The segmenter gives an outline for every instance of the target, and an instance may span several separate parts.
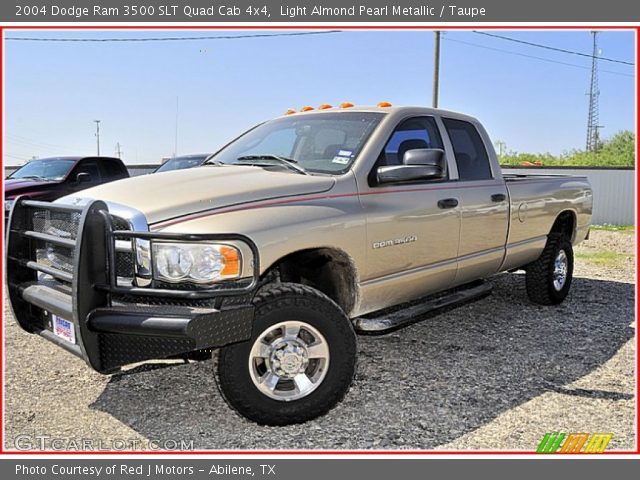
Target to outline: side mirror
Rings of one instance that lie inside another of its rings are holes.
[[[445,153],[442,149],[433,148],[429,149],[414,149],[406,151],[401,162],[405,165],[427,165],[440,167],[444,172],[445,168]]]
[[[77,174],[76,178],[76,182],[79,183],[87,183],[91,182],[92,178],[90,174],[86,172],[81,172]]]
[[[406,152],[403,157],[403,165],[398,165],[382,166],[377,169],[377,179],[379,184],[392,183],[398,183],[423,180],[435,180],[445,178],[445,158],[444,151],[440,149],[413,149]]]

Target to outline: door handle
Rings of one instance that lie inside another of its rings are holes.
[[[506,200],[506,195],[501,193],[497,193],[499,194],[495,194],[491,195],[491,200],[494,202],[502,202]]]
[[[458,199],[454,198],[446,198],[448,199],[443,199],[438,201],[438,207],[442,209],[454,208],[458,206]]]

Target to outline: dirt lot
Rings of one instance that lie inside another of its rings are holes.
[[[175,448],[175,441],[192,442],[195,449],[515,449],[534,450],[547,431],[614,433],[609,449],[635,449],[635,340],[634,299],[635,277],[634,236],[628,233],[593,231],[591,238],[577,250],[576,275],[569,299],[558,307],[539,307],[527,301],[522,274],[504,274],[493,278],[494,292],[490,297],[382,337],[359,337],[360,359],[355,383],[343,403],[324,417],[300,426],[262,428],[232,414],[214,386],[211,361],[167,367],[147,366],[109,377],[90,371],[82,361],[39,338],[19,331],[5,308],[5,448],[11,449],[44,443],[47,448],[72,448],[89,438],[95,441],[89,448]],[[39,441],[34,435],[51,437]]]

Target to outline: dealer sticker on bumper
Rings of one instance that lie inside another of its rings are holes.
[[[75,330],[73,323],[56,315],[52,315],[53,333],[57,336],[69,342],[74,344],[76,343]]]

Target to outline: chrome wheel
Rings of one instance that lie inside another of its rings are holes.
[[[553,285],[556,291],[561,291],[563,288],[566,282],[568,270],[568,258],[564,250],[560,250],[557,255],[554,261],[553,280]]]
[[[251,378],[256,387],[264,394],[273,399],[281,401],[290,401],[299,399],[308,395],[316,389],[322,382],[326,375],[329,364],[329,348],[325,339],[317,329],[306,323],[298,321],[286,321],[269,327],[259,335],[252,347],[249,358],[249,369]]]

